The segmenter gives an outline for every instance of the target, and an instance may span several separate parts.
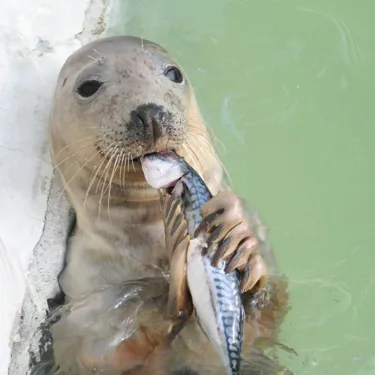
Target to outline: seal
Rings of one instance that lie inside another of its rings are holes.
[[[65,374],[81,374],[97,372],[112,374],[175,373],[195,362],[195,372],[207,374],[209,367],[219,374],[215,355],[209,349],[209,343],[194,322],[190,323],[169,346],[165,344],[165,335],[168,318],[164,308],[174,300],[174,291],[179,289],[166,276],[170,270],[170,260],[166,246],[166,232],[158,192],[146,183],[139,159],[146,154],[170,149],[185,158],[202,177],[214,196],[201,210],[207,230],[211,233],[210,241],[217,245],[217,259],[231,257],[231,268],[241,270],[243,292],[254,295],[266,284],[268,273],[267,268],[274,267],[274,258],[270,251],[260,254],[257,231],[260,227],[246,212],[241,200],[229,189],[222,164],[215,149],[210,128],[205,124],[197,103],[194,92],[185,72],[162,46],[147,40],[130,36],[114,36],[97,40],[84,46],[71,55],[64,64],[58,77],[50,120],[51,159],[63,182],[66,194],[76,214],[76,227],[68,242],[65,267],[59,276],[59,283],[67,302],[58,312],[60,318],[51,328],[56,366]],[[281,294],[275,293],[272,307],[257,320],[256,331],[265,332],[276,321],[274,311],[284,311],[286,291],[284,287]],[[251,322],[250,347],[257,335]],[[173,239],[169,238],[168,242],[170,247]],[[161,360],[165,355],[169,360]]]

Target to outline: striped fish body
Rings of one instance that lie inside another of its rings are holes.
[[[226,369],[228,375],[235,375],[239,374],[243,336],[244,310],[240,293],[238,272],[236,270],[230,273],[224,273],[225,262],[221,260],[216,268],[211,265],[212,254],[205,253],[205,243],[204,234],[200,234],[190,242],[187,257],[187,279],[189,288],[201,327],[212,343],[217,353],[220,357]],[[200,210],[201,206],[209,200],[212,196],[204,182],[191,167],[184,165],[188,171],[180,180],[185,185],[184,210],[190,233],[192,238],[196,229],[202,221]]]
[[[188,251],[187,260],[187,276],[189,288],[197,314],[200,325],[212,343],[217,353],[220,357],[226,369],[228,375],[234,375],[239,374],[242,344],[244,311],[239,290],[239,283],[236,271],[228,274],[224,273],[224,266],[223,262],[216,267],[211,266],[211,260],[209,256],[202,256],[202,251],[204,247],[204,243],[201,238],[191,240]]]
[[[216,268],[211,265],[211,258],[213,254],[209,254],[205,249],[206,245],[203,232],[194,239],[194,234],[196,229],[202,221],[200,212],[201,206],[211,199],[212,195],[204,182],[196,172],[186,162],[171,151],[155,154],[151,154],[142,160],[142,166],[146,179],[150,185],[156,188],[173,187],[181,192],[184,205],[184,215],[188,225],[189,234],[192,239],[189,245],[187,255],[187,281],[200,326],[212,343],[225,368],[228,375],[238,375],[241,362],[241,354],[243,338],[243,332],[244,310],[240,293],[238,274],[236,270],[230,273],[224,273],[225,262],[221,261]]]

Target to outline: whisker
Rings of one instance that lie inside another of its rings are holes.
[[[202,133],[202,128],[198,126],[195,125],[195,123],[199,123],[203,121],[202,120],[198,118],[192,117],[190,119],[189,126],[197,130],[199,130],[200,134],[201,134],[209,140],[210,144],[213,140],[216,144],[217,142],[225,151],[225,146],[221,140],[216,136],[214,129],[210,126],[206,125],[206,127],[208,134]]]
[[[65,185],[62,190],[59,194],[57,198],[58,199],[60,199],[62,194],[63,194],[66,189],[74,179],[84,168],[90,161],[96,157],[99,152],[93,155],[79,168]]]
[[[122,180],[122,175],[123,171],[122,164],[123,159],[124,151],[125,150],[121,149],[120,157],[119,168],[120,168],[119,175],[119,184],[122,189],[122,184],[121,186]]]
[[[102,184],[102,186],[99,198],[98,205],[98,214],[97,218],[99,219],[101,211],[101,204],[103,195],[103,191],[105,186],[106,181],[104,177],[104,174],[107,169],[109,164],[110,164],[110,160],[106,159],[105,158],[106,162],[105,166],[100,177],[100,180]],[[110,151],[112,152],[112,147]]]
[[[106,160],[107,162],[108,160],[108,155],[112,152],[113,148],[113,145],[116,144],[116,141],[114,141],[105,149],[108,150],[105,154],[104,153],[103,159],[99,167],[100,168]],[[95,193],[98,193],[100,184],[98,183],[102,182],[104,184],[103,176],[105,171],[106,170],[104,170],[101,176],[98,181]]]
[[[119,160],[120,154],[118,151],[118,147],[115,152],[115,153],[117,156],[113,167],[113,171],[110,178],[109,183],[108,202],[107,200],[108,206],[108,216],[110,221],[111,221],[110,210],[111,189],[112,189],[113,178],[117,169]]]
[[[97,55],[101,58],[102,57],[100,53],[95,49],[93,47],[93,50],[96,54],[97,52]]]
[[[204,168],[199,159],[197,155],[193,149],[191,148],[189,144],[187,144],[188,147],[194,156],[196,160],[199,164],[203,172]]]
[[[232,181],[227,169],[226,168],[224,164],[220,158],[215,152],[214,148],[213,148],[212,144],[207,143],[207,146],[209,147],[202,147],[202,146],[198,141],[197,143],[197,138],[189,136],[188,139],[187,143],[189,144],[193,144],[195,146],[193,147],[198,147],[204,151],[204,152],[208,152],[215,158],[222,168],[225,175],[226,176],[229,178],[231,184]]]
[[[99,200],[99,209],[101,209],[102,200],[104,193],[104,186],[105,186],[104,182],[107,182],[107,184],[109,183],[107,179],[109,170],[113,159],[115,155],[116,157],[116,153],[113,153],[108,161],[108,162],[103,172],[103,175],[105,171],[106,173],[103,184],[100,197]],[[112,147],[111,152],[113,149]],[[99,213],[100,215],[100,210]],[[98,217],[99,219],[99,216]]]
[[[129,174],[130,162],[130,151],[128,151],[127,160],[127,168],[128,166],[127,171]]]
[[[69,160],[75,156],[79,155],[89,150],[85,147],[92,145],[90,144],[94,144],[96,141],[96,140],[94,141],[89,143],[85,145],[78,151],[70,155],[61,161],[56,164],[53,165],[53,170],[55,170],[62,164]],[[69,167],[68,171],[70,169]]]
[[[101,168],[111,151],[112,146],[117,142],[115,141],[111,142],[106,149],[107,151],[106,151],[103,159],[101,164],[100,164],[99,168]],[[101,183],[104,185],[105,182],[102,177],[103,177],[104,171],[103,172],[99,178],[96,185],[96,189],[95,194],[97,194],[99,190],[100,184]],[[103,127],[104,117],[104,115],[101,119],[100,124],[101,129]],[[99,207],[98,210],[98,218],[99,216],[101,207]],[[113,134],[113,131],[110,133]]]
[[[86,147],[101,141],[102,140],[104,140],[100,137],[93,141],[87,143],[80,148],[80,150],[70,155],[56,164],[53,165],[53,170],[56,170],[60,165],[74,157],[86,151]],[[75,144],[82,142],[87,139],[90,138],[94,137],[96,138],[96,134],[91,136],[85,137],[80,140],[71,143],[62,148],[56,155],[56,157],[63,151],[67,148]],[[114,131],[110,133],[109,134],[115,133],[114,132]],[[99,129],[101,128],[97,128],[95,129]],[[91,127],[94,128],[96,127]]]
[[[66,149],[78,143],[80,143],[87,139],[92,139],[90,138],[95,137],[95,135],[91,135],[86,137],[85,137],[81,139],[71,143],[67,145],[61,149],[60,150],[55,156],[57,158],[60,154],[62,152]]]
[[[132,165],[134,172],[136,172],[136,171],[133,160],[132,154],[130,154],[130,157]]]
[[[121,181],[123,188],[123,190],[125,190],[125,186],[126,180],[125,176],[126,174],[126,160],[127,156],[125,152],[124,153],[122,159],[122,165],[123,175]]]
[[[117,162],[118,164],[118,157],[119,153],[118,151],[118,147],[116,147],[114,153],[113,152],[113,157],[117,156],[116,157],[116,159],[114,164],[115,166]],[[109,187],[109,186],[108,184],[105,190],[104,189],[104,193],[105,195],[107,191]],[[111,158],[112,160],[112,157]]]
[[[98,167],[94,169],[93,175],[90,179],[88,188],[87,189],[83,205],[85,207],[88,196],[99,172],[101,167],[105,161],[107,159],[103,158]],[[114,142],[105,148],[103,151],[105,153],[111,148]],[[97,194],[97,191],[96,192]]]
[[[191,163],[195,164],[195,161],[191,151],[190,150],[190,149],[187,144],[183,143],[185,144],[182,144],[182,146],[184,149],[187,155],[191,160]],[[194,166],[196,168],[198,167],[199,169],[199,166],[196,167]]]

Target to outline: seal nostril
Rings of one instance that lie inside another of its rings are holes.
[[[149,104],[138,106],[136,110],[132,114],[132,120],[135,125],[141,125],[144,129],[146,141],[149,143],[156,142],[163,134],[163,128],[167,119],[167,115],[162,107],[152,103]]]
[[[153,118],[152,121],[152,128],[154,139],[155,141],[159,139],[162,135],[162,125],[160,121],[159,121],[155,118]]]
[[[147,126],[146,121],[144,118],[135,112],[132,112],[132,121],[135,122],[136,125],[142,126],[146,127]]]

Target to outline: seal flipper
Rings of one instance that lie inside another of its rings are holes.
[[[186,269],[186,264],[187,250],[189,245],[190,239],[188,231],[188,225],[182,213],[183,207],[182,200],[180,196],[172,193],[171,195],[161,193],[162,209],[165,232],[165,236],[166,248],[170,264],[169,294],[167,311],[168,317],[173,319],[168,333],[171,341],[175,337],[182,328],[193,310],[192,301],[188,291]]]

